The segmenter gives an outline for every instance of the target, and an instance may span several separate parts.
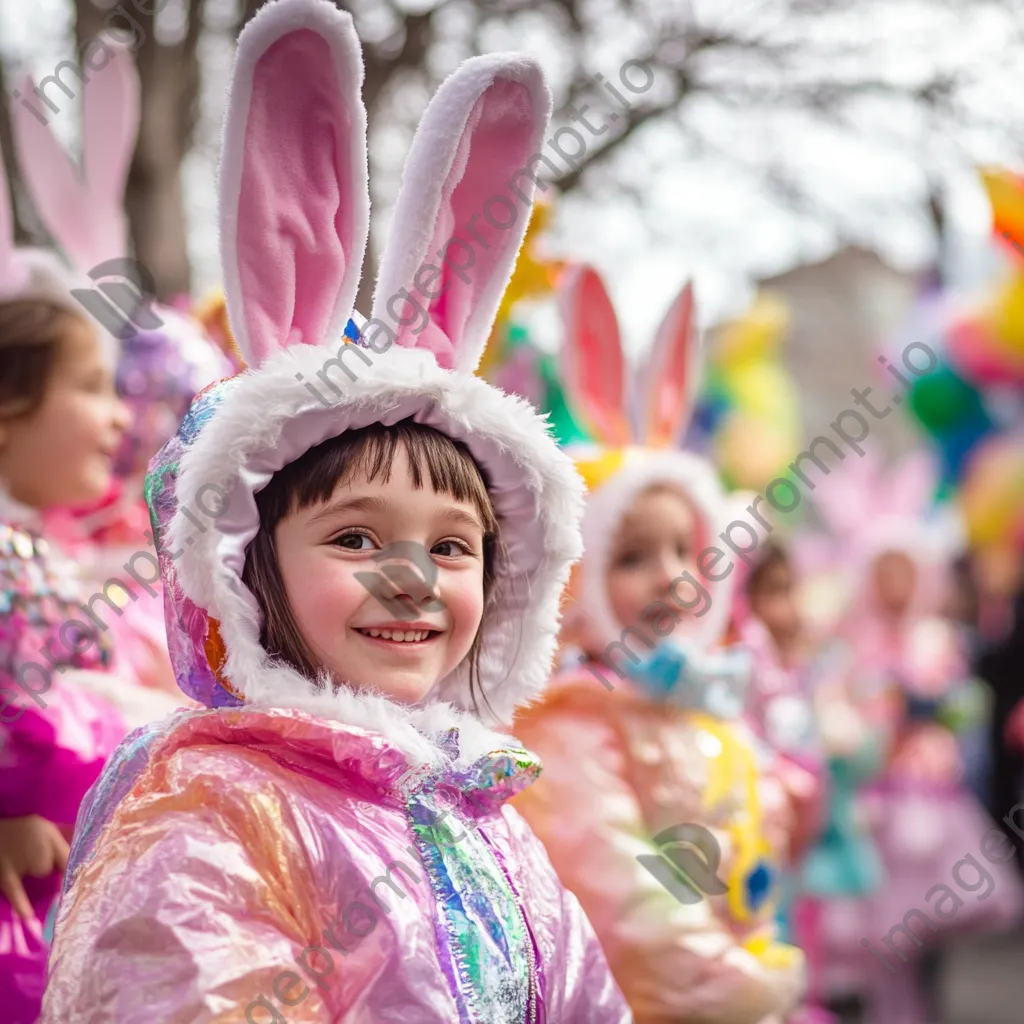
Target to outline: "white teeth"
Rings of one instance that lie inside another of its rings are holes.
[[[368,628],[360,631],[368,634],[372,637],[377,637],[398,642],[418,642],[426,639],[429,635],[429,631],[425,630],[410,631],[402,631],[384,630],[372,628]]]

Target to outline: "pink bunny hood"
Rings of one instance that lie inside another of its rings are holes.
[[[74,295],[72,290],[92,291],[95,285],[86,272],[104,261],[125,255],[127,231],[122,202],[137,133],[139,118],[138,78],[130,52],[123,46],[108,42],[109,62],[85,82],[82,92],[82,165],[71,159],[52,131],[21,104],[11,104],[13,133],[22,180],[43,223],[68,260],[68,265],[48,250],[15,247],[13,218],[4,168],[0,165],[0,301],[31,299],[48,300],[89,321],[96,329],[109,360],[116,360],[117,341]],[[31,76],[26,76],[20,91],[27,96],[35,89]]]
[[[197,322],[161,305],[149,310],[155,319],[138,316],[140,331],[122,317],[121,334],[131,342],[127,364],[118,341],[72,292],[72,288],[89,292],[100,307],[112,296],[120,308],[131,297],[122,277],[124,269],[104,264],[124,260],[130,250],[127,216],[124,209],[125,190],[140,126],[141,108],[139,76],[130,49],[108,41],[109,61],[83,82],[81,164],[70,155],[52,129],[21,104],[11,105],[14,137],[24,185],[43,224],[68,261],[68,269],[49,253],[37,250],[7,251],[0,279],[6,298],[49,298],[95,324],[112,359],[121,356],[120,376],[133,376],[131,362],[139,362],[136,352],[163,348],[166,362],[188,362],[193,369],[190,382],[203,387],[230,371],[230,364],[204,335]],[[168,366],[162,382],[148,365],[144,370],[150,388],[164,392],[175,383],[175,368]],[[33,79],[27,75],[20,90],[25,96],[34,91]],[[3,206],[7,190],[0,199],[0,223],[10,214]],[[103,284],[106,277],[114,278],[113,284]],[[31,272],[28,282],[22,280],[27,270]],[[0,242],[9,235],[0,231]]]
[[[529,218],[534,181],[520,170],[541,147],[550,111],[549,94],[537,64],[515,55],[489,55],[469,60],[442,85],[422,118],[409,156],[369,320],[356,344],[341,341],[353,309],[368,231],[366,120],[360,94],[364,66],[350,16],[319,0],[280,0],[263,8],[240,38],[229,101],[220,174],[221,252],[230,325],[250,368],[198,395],[180,430],[152,462],[146,489],[160,543],[170,648],[179,684],[187,694],[213,707],[244,704],[300,710],[382,733],[416,762],[436,760],[438,746],[424,738],[458,725],[469,746],[493,750],[493,734],[464,712],[473,708],[466,664],[439,682],[422,706],[400,706],[377,694],[319,686],[269,659],[259,642],[260,618],[256,600],[241,582],[246,550],[260,525],[254,496],[277,471],[329,437],[372,423],[393,424],[409,416],[465,443],[487,475],[505,549],[484,617],[480,683],[493,715],[485,725],[510,722],[515,708],[539,694],[547,680],[555,649],[561,593],[580,546],[581,481],[533,408],[473,376]],[[472,270],[461,274],[441,258],[455,238],[480,240]],[[430,324],[418,334],[404,303],[416,291],[429,296]],[[420,289],[424,266],[433,266],[430,282]],[[214,524],[204,520],[203,506],[217,510]]]
[[[852,452],[815,486],[814,499],[831,535],[828,543],[844,577],[849,600],[870,603],[870,572],[875,559],[886,552],[899,552],[908,555],[919,569],[913,611],[934,611],[941,601],[946,580],[944,568],[952,553],[950,524],[934,515],[934,497],[939,479],[934,461],[926,452],[912,452],[886,471],[879,451],[867,446],[862,457]],[[808,545],[801,546],[806,559]]]
[[[561,299],[566,330],[562,351],[562,375],[569,401],[582,415],[598,443],[569,449],[589,489],[582,527],[585,553],[578,572],[571,614],[583,627],[590,641],[604,646],[621,638],[623,629],[636,623],[619,623],[612,610],[606,584],[608,564],[616,530],[640,494],[654,486],[667,485],[683,493],[696,513],[698,551],[706,546],[730,523],[730,506],[711,463],[698,455],[679,449],[693,410],[701,369],[701,353],[692,288],[689,283],[674,300],[659,329],[643,369],[631,374],[623,352],[616,313],[600,275],[588,265],[571,268],[563,279]],[[734,572],[717,582],[697,577],[712,598],[703,616],[686,621],[686,635],[703,647],[719,642],[727,627],[732,598]]]

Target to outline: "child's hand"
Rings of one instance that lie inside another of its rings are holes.
[[[63,872],[66,867],[69,853],[69,845],[56,825],[36,815],[17,818],[0,819],[0,890],[21,917],[28,920],[35,916],[31,903],[22,885],[21,879],[26,876],[45,878],[56,870]]]

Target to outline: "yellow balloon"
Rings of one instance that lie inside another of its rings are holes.
[[[973,546],[998,545],[1012,541],[1024,526],[1024,444],[1019,437],[1005,436],[988,443],[972,458],[961,489],[960,502],[969,539]]]
[[[983,313],[981,319],[987,333],[993,340],[998,348],[1016,356],[1024,356],[1024,275],[1016,271],[1013,276],[999,289],[993,301]]]
[[[735,487],[760,491],[784,471],[794,451],[791,437],[756,418],[737,411],[729,417],[715,439],[715,452],[720,465]]]
[[[724,382],[727,393],[739,408],[750,415],[767,420],[781,429],[788,429],[795,421],[796,398],[792,389],[789,376],[783,368],[775,363],[754,363],[732,371],[726,375]]]
[[[761,292],[745,315],[727,325],[719,332],[711,359],[712,363],[723,368],[740,364],[750,360],[773,358],[777,353],[782,339],[789,327],[790,317],[784,301],[774,294]]]

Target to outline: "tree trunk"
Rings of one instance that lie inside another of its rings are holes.
[[[190,148],[197,114],[200,79],[200,67],[196,51],[201,28],[203,0],[189,0],[187,30],[181,42],[168,46],[157,43],[153,14],[145,14],[133,7],[132,16],[142,29],[142,39],[131,46],[140,78],[141,96],[140,105],[141,117],[137,146],[127,180],[125,203],[136,258],[154,277],[158,299],[167,300],[190,291],[190,275],[182,180],[182,162]],[[80,50],[86,42],[105,31],[104,14],[91,0],[76,0],[76,37]]]
[[[183,111],[195,97],[187,66],[190,57],[176,48],[153,47],[155,52],[139,64],[142,87],[142,115],[138,143],[128,178],[125,202],[137,259],[150,271],[156,284],[158,299],[167,300],[190,291],[190,274],[182,182],[182,163],[189,145],[181,124]]]
[[[11,114],[6,90],[0,89],[0,152],[6,173],[8,193],[13,222],[14,241],[18,245],[27,245],[37,241],[26,231],[18,214],[17,198],[20,175],[14,155],[14,146]],[[4,70],[2,58],[0,58],[0,83],[4,82]]]

